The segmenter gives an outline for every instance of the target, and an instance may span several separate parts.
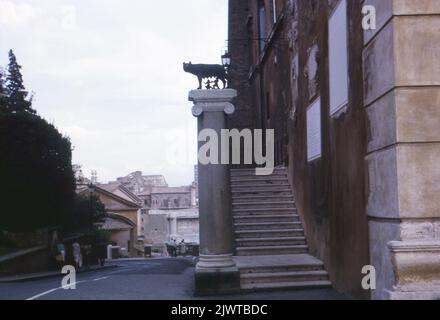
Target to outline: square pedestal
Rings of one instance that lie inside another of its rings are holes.
[[[240,290],[240,274],[238,268],[236,267],[218,269],[200,268],[196,267],[195,274],[195,295],[197,296],[216,295],[238,293]]]

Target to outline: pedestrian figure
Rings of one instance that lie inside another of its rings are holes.
[[[86,242],[83,246],[84,268],[85,267],[86,270],[90,270],[91,264],[92,247],[90,243]]]
[[[182,239],[179,245],[179,248],[180,254],[185,256],[186,254],[186,246],[185,241],[186,240]]]
[[[57,266],[60,270],[61,269],[64,267],[66,259],[66,252],[65,247],[63,243],[58,243],[56,247],[57,252],[56,254],[56,258]]]
[[[177,257],[177,250],[178,246],[177,242],[175,238],[171,238],[169,243],[167,245],[168,252],[171,257]]]
[[[79,243],[78,242],[74,242],[72,245],[73,252],[72,250],[72,252],[74,260],[76,270],[79,271],[82,266],[82,260],[81,247]]]
[[[96,245],[95,250],[96,254],[95,254],[100,266],[103,267],[105,264],[105,260],[107,256],[107,246],[105,243],[101,242]]]

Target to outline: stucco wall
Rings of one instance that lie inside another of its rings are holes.
[[[331,116],[329,112],[328,18],[337,2],[332,0],[332,6],[328,6],[328,1],[298,1],[299,37],[297,45],[299,61],[298,80],[298,89],[299,95],[296,115],[290,135],[293,142],[290,144],[292,159],[290,166],[293,172],[293,182],[296,201],[304,220],[309,244],[313,254],[324,260],[331,279],[338,290],[358,297],[369,298],[369,292],[361,289],[362,267],[369,264],[368,225],[366,211],[366,189],[364,156],[366,151],[366,115],[363,105],[362,48],[363,42],[360,15],[360,1],[348,1],[348,54],[349,93],[348,104],[338,113]],[[309,69],[311,50],[315,45],[318,49],[318,70],[316,76],[317,94],[321,99],[322,129],[322,158],[311,162],[307,162],[306,109],[314,98],[309,85],[312,80],[304,69]]]
[[[110,241],[116,243],[116,245],[122,248],[125,248],[128,253],[129,248],[130,250],[132,249],[128,247],[128,241],[132,241],[131,237],[131,233],[130,230],[123,230],[119,231],[113,231],[111,232]],[[130,246],[132,247],[132,245],[130,242]]]
[[[349,48],[349,103],[342,111],[330,118],[329,110],[328,18],[337,1],[333,0],[287,0],[276,2],[280,17],[276,24],[268,23],[268,47],[261,55],[257,42],[248,50],[238,52],[237,45],[231,60],[243,61],[243,55],[252,55],[248,75],[253,97],[246,102],[236,101],[239,109],[246,103],[252,103],[254,122],[255,127],[275,128],[276,138],[276,163],[288,165],[289,179],[293,186],[296,202],[306,230],[307,238],[312,254],[323,260],[335,287],[340,291],[362,298],[369,298],[369,292],[361,289],[362,267],[369,264],[368,224],[366,210],[366,199],[367,195],[365,175],[366,169],[364,158],[367,147],[366,113],[363,107],[363,84],[362,65],[363,33],[361,25],[360,1],[348,1]],[[307,162],[307,134],[306,122],[307,109],[317,97],[321,97],[322,133],[322,157],[312,162]],[[251,33],[245,34],[242,28],[237,27],[238,22],[245,14],[230,11],[230,37],[259,39],[257,1],[249,1],[240,5],[242,10],[248,9],[246,16],[251,16],[250,27]],[[235,82],[245,81],[243,74]],[[268,8],[271,1],[265,1]],[[235,10],[240,9],[236,3]],[[266,20],[271,21],[269,15]]]

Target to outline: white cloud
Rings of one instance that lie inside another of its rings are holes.
[[[75,148],[74,161],[84,165],[85,173],[96,168],[102,180],[109,180],[136,170],[159,174],[164,173],[171,184],[184,184],[192,181],[196,139],[195,120],[190,113],[191,104],[187,101],[188,91],[196,87],[196,79],[182,71],[182,61],[207,62],[218,63],[227,35],[227,0],[171,0],[167,1],[123,0],[33,0],[24,1],[0,0],[16,22],[5,23],[6,14],[0,9],[0,66],[6,63],[8,49],[13,48],[23,69],[24,77],[27,88],[36,91],[35,109],[70,135]],[[182,141],[174,145],[174,151],[163,150],[173,139]],[[182,161],[184,153],[194,154],[193,163]]]
[[[30,23],[32,19],[36,18],[39,12],[40,11],[28,3],[17,3],[12,1],[4,0],[0,0],[0,26],[13,27],[23,27]]]
[[[94,133],[85,128],[75,125],[71,125],[73,126],[69,126],[59,127],[58,129],[61,133],[66,135],[75,140],[84,140],[89,138],[94,134],[96,134],[96,132]]]

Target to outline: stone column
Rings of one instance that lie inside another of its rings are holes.
[[[440,168],[439,164],[440,154],[440,32],[440,9],[436,0],[413,1],[387,0],[366,0],[364,4],[375,5],[377,13],[377,29],[365,33],[364,65],[365,87],[365,106],[367,111],[369,127],[368,153],[366,159],[369,170],[369,189],[368,205],[371,264],[377,269],[377,289],[372,292],[372,299],[440,299]]]
[[[177,218],[175,214],[170,214],[168,217],[169,224],[170,230],[170,239],[169,239],[171,242],[171,238],[176,237],[177,237],[178,233],[177,220]]]
[[[210,164],[204,165],[199,162],[198,167],[199,202],[200,252],[199,262],[197,263],[195,276],[196,284],[196,294],[202,295],[232,292],[239,290],[239,276],[238,269],[232,257],[233,253],[233,223],[232,219],[229,171],[229,166],[220,164],[220,150],[219,151],[219,164]],[[193,115],[198,118],[198,132],[207,129],[215,130],[219,139],[218,146],[220,148],[221,130],[226,128],[226,115],[232,115],[235,109],[231,102],[238,94],[233,88],[224,90],[195,90],[190,92],[189,100],[195,103],[192,111]],[[199,150],[202,145],[207,142],[199,142]]]

